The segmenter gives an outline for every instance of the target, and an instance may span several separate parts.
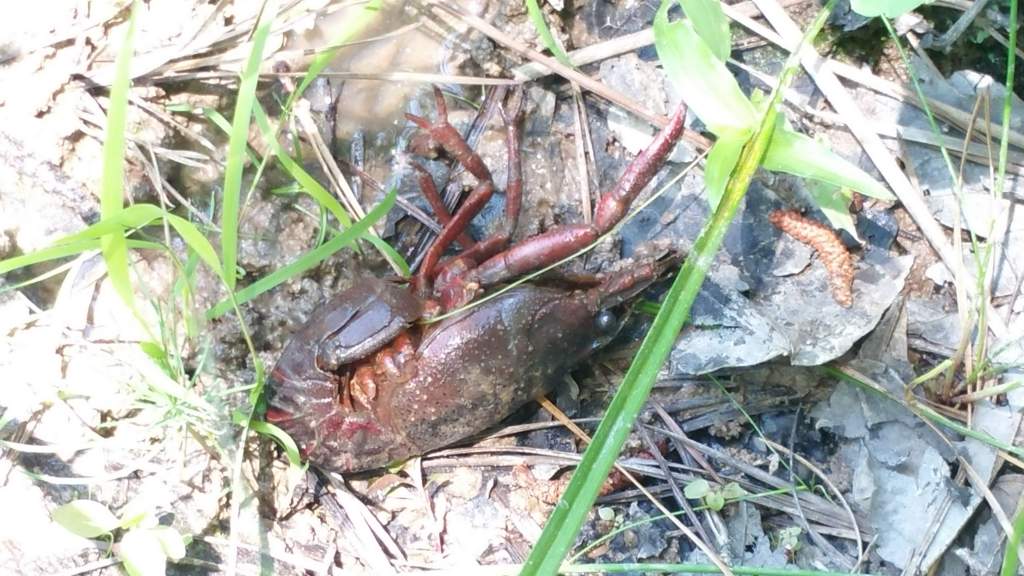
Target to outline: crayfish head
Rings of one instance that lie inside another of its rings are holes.
[[[665,276],[667,271],[677,266],[684,259],[679,251],[659,249],[654,254],[648,250],[639,253],[632,259],[620,261],[614,268],[602,274],[600,284],[583,292],[593,310],[595,336],[592,343],[592,351],[603,347],[615,337],[631,313],[631,301],[654,282]]]
[[[667,272],[678,266],[685,259],[685,253],[675,248],[657,244],[651,244],[640,249],[632,258],[620,261],[610,270],[602,274],[602,282],[590,290],[602,309],[609,309],[620,305],[633,299],[653,283],[665,276]]]

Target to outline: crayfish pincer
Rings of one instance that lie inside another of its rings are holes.
[[[590,287],[573,289],[521,284],[479,304],[458,311],[488,289],[555,262],[595,241],[623,218],[629,206],[661,166],[683,131],[685,108],[681,105],[647,149],[634,159],[614,188],[601,197],[592,223],[559,226],[510,246],[522,199],[518,126],[522,95],[517,90],[500,110],[507,132],[508,171],[504,225],[490,237],[467,243],[466,228],[494,191],[490,171],[448,122],[444,97],[435,89],[437,120],[408,115],[428,140],[438,145],[477,179],[477,185],[454,214],[447,213],[428,174],[420,170],[420,186],[444,226],[409,285],[401,285],[368,276],[316,308],[308,322],[292,335],[270,375],[267,420],[288,432],[311,462],[327,470],[345,472],[371,469],[451,444],[495,424],[548,389],[573,366],[609,340],[618,330],[618,309],[678,260],[674,257],[642,261],[601,276]],[[461,253],[441,260],[455,241],[466,247]],[[457,312],[433,323],[430,318],[452,311]]]

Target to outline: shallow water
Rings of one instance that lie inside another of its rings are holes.
[[[451,74],[449,62],[458,32],[440,30],[420,18],[403,2],[387,2],[380,15],[361,37],[364,41],[342,49],[336,59],[327,68],[328,73],[369,75],[398,73]],[[383,131],[406,125],[403,115],[417,91],[424,88],[428,81],[395,80],[390,78],[374,79],[358,79],[335,77],[330,80],[337,98],[336,138],[347,140],[359,131],[370,132]],[[316,27],[295,40],[295,48],[318,47],[328,45],[347,20],[361,8],[343,9],[318,21]],[[476,3],[466,2],[463,7],[470,11]]]

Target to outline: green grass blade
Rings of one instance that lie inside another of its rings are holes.
[[[257,103],[254,109],[254,118],[257,125],[270,147],[272,152],[278,159],[281,165],[298,184],[301,190],[307,193],[317,202],[321,209],[329,211],[343,228],[348,228],[353,224],[350,216],[334,195],[330,193],[284,150],[277,138],[274,137],[275,132],[261,106]],[[410,267],[403,257],[386,242],[374,234],[367,234],[363,237],[382,253],[388,260],[396,265],[404,276],[410,276]],[[326,227],[321,225],[321,234],[326,233]]]
[[[235,295],[235,303],[229,299],[223,300],[211,308],[207,313],[207,319],[213,319],[231,310],[235,304],[241,304],[306,271],[318,264],[339,250],[351,244],[365,235],[372,225],[386,215],[394,204],[397,197],[397,190],[392,189],[381,202],[362,219],[349,228],[285,267],[281,268],[238,291]]]
[[[382,4],[381,0],[372,0],[365,4],[361,10],[345,21],[332,41],[330,48],[319,53],[315,56],[297,89],[292,93],[283,107],[280,126],[289,115],[294,103],[334,58],[339,50],[367,27],[378,15]],[[264,122],[259,126],[269,144],[274,148],[274,152],[286,170],[320,205],[330,211],[344,228],[351,225],[351,218],[338,202],[296,162],[285,153],[276,138],[276,133],[268,134],[269,123],[262,110],[255,110],[257,123]],[[409,266],[381,240],[370,237],[370,241],[392,261],[407,270]]]
[[[646,573],[670,573],[717,574],[721,572],[719,568],[713,565],[677,563],[625,563],[623,564],[582,564],[570,567],[564,570],[564,574],[581,574],[594,573],[613,574]],[[787,567],[777,568],[732,566],[733,572],[740,576],[851,576],[846,572],[824,571],[791,568]],[[865,573],[860,576],[871,576]]]
[[[280,126],[285,124],[294,103],[323,70],[334,58],[338,51],[357,34],[366,28],[378,14],[381,6],[381,0],[371,0],[358,13],[343,24],[332,43],[332,47],[317,54],[314,58],[298,87],[289,97],[282,109]],[[342,224],[346,226],[350,224],[350,219],[340,206],[338,211],[332,211]],[[273,136],[269,136],[264,132],[265,139],[278,151],[282,150],[277,140],[275,131]],[[293,170],[297,163],[292,162],[290,166],[284,166],[295,178],[298,171]],[[308,185],[312,178],[308,178],[306,185],[307,189],[311,194],[314,187],[323,187]],[[285,153],[276,154],[279,159],[284,158],[291,160]],[[208,115],[214,122],[218,123],[216,116]],[[261,161],[260,166],[264,165],[266,161]]]
[[[0,261],[0,275],[17,269],[52,260],[72,256],[92,250],[100,249],[101,243],[99,238],[88,238],[49,247]],[[127,240],[128,247],[144,249],[166,249],[162,244],[151,242],[132,240]]]
[[[1008,152],[1009,119],[1011,115],[1012,105],[1012,91],[1014,84],[1016,47],[1018,22],[1018,0],[1010,0],[1010,24],[1008,32],[1009,41],[1007,70],[1005,84],[1006,88],[1004,98],[998,164],[998,176],[994,191],[994,195],[998,198],[1002,198],[1005,181]],[[1024,508],[1018,510],[1013,523],[1013,531],[1007,543],[1001,568],[1000,576],[1012,576],[1018,573],[1019,557],[1019,550],[1024,532]]]
[[[133,1],[124,40],[115,59],[115,75],[111,86],[105,136],[102,153],[103,166],[100,192],[101,218],[108,219],[119,213],[123,208],[123,190],[125,146],[125,130],[127,122],[128,96],[131,85],[131,63],[138,8],[138,3]],[[101,240],[101,248],[112,286],[131,311],[136,311],[130,275],[126,243],[122,229],[112,231]]]
[[[177,232],[189,247],[214,273],[223,278],[224,272],[218,259],[216,251],[209,241],[196,226],[184,218],[168,213],[166,217],[169,223]]]
[[[73,265],[73,262],[66,262],[27,279],[15,282],[10,282],[0,285],[0,295],[12,291],[18,290],[63,274],[69,271]]]
[[[809,27],[801,44],[789,58],[758,128],[751,141],[743,151],[736,170],[728,182],[723,199],[695,242],[693,250],[670,288],[654,321],[580,462],[561,500],[554,510],[523,568],[523,576],[552,575],[558,572],[619,453],[637,416],[644,404],[660,369],[671,350],[735,213],[769,146],[776,125],[777,111],[783,89],[795,74],[800,50],[808,38],[813,38],[823,25],[835,1],[831,0]],[[665,18],[666,9],[664,3],[659,17]],[[656,32],[656,42],[667,40]]]
[[[1017,568],[1019,564],[1019,550],[1024,532],[1024,508],[1021,508],[1017,513],[1014,519],[1013,526],[1013,531],[1007,543],[1001,568],[1000,576],[1014,576],[1018,573]]]
[[[875,393],[907,408],[916,416],[953,431],[958,434],[974,439],[996,449],[1003,450],[1020,458],[1024,458],[1024,448],[1003,441],[987,433],[973,429],[940,414],[929,407],[919,403],[909,404],[872,382],[863,380],[854,375],[827,365],[821,369],[829,375],[836,378],[856,385],[861,388]]]
[[[53,244],[58,245],[75,242],[85,239],[96,239],[119,232],[123,233],[125,228],[140,228],[147,225],[154,220],[161,217],[164,211],[159,207],[152,204],[136,204],[125,208],[112,216],[106,217],[82,230],[56,240]]]
[[[190,248],[220,277],[224,274],[212,245],[194,224],[178,216],[166,212],[160,207],[150,204],[136,204],[121,210],[110,217],[102,220],[79,232],[63,237],[55,242],[55,248],[67,246],[78,246],[81,242],[105,238],[115,234],[123,234],[124,229],[141,228],[160,218],[166,217],[169,223],[178,233]],[[0,263],[0,271],[11,262],[21,261],[15,258]],[[12,268],[35,263],[43,260],[27,260],[27,264],[16,263]],[[17,258],[24,258],[43,252],[41,251]],[[83,251],[77,250],[64,255]]]
[[[398,252],[383,239],[373,234],[366,234],[363,238],[375,247],[391,262],[397,266],[401,275],[405,277],[411,276],[410,266]]]
[[[25,254],[0,261],[0,275],[17,269],[52,260],[75,255],[91,250],[100,249],[100,239],[85,239],[70,243],[48,247]]]
[[[136,309],[129,268],[127,244],[123,235],[109,235],[101,239],[101,249],[111,284],[122,300],[132,311]]]
[[[123,191],[125,140],[125,132],[127,120],[128,95],[131,85],[131,62],[138,7],[138,3],[133,1],[124,40],[115,59],[115,75],[111,86],[105,136],[102,153],[103,165],[100,196],[101,214],[103,218],[111,217],[123,208]]]
[[[236,283],[238,218],[240,207],[241,183],[246,151],[248,146],[248,135],[253,105],[256,100],[255,94],[265,45],[277,12],[277,0],[269,0],[265,4],[253,36],[252,48],[241,76],[232,122],[224,176],[221,227],[221,254],[225,274],[223,279],[229,291],[233,291]]]
[[[209,107],[203,107],[200,111],[203,116],[226,134],[230,136],[232,128],[231,125],[219,110]],[[247,144],[246,149],[246,153],[249,160],[253,165],[257,165],[261,162],[259,157]]]
[[[290,156],[277,139],[268,118],[260,105],[256,103],[253,109],[254,119],[274,155],[288,174],[322,207],[331,212],[341,226],[346,228],[352,225],[351,218],[336,198],[330,193],[295,161]]]
[[[1000,135],[1000,143],[998,161],[998,177],[993,191],[994,196],[1001,198],[1003,194],[1008,156],[1008,141],[1012,108],[1012,101],[1014,86],[1018,27],[1019,25],[1018,0],[1010,0],[1010,8],[1008,38],[1008,58],[1006,70],[1005,89],[1002,113],[1002,127]]]
[[[695,243],[694,248],[666,296],[652,325],[577,468],[586,473],[574,474],[560,504],[555,509],[524,567],[523,575],[556,574],[562,560],[573,545],[575,538],[629,434],[631,427],[646,400],[662,365],[668,356],[683,325],[734,214],[754,173],[772,130],[771,126],[764,132],[759,132],[744,154],[719,206]]]
[[[536,0],[526,0],[525,4],[531,21],[539,36],[541,41],[551,54],[561,63],[572,68],[573,65],[570,59],[561,46],[555,39],[549,28],[545,19],[543,13]]]
[[[299,449],[294,440],[285,432],[275,425],[265,421],[257,420],[253,420],[250,424],[250,428],[255,432],[266,436],[270,438],[278,444],[284,450],[286,457],[291,465],[297,468],[303,468],[303,465]]]

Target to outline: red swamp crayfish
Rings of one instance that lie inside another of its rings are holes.
[[[266,420],[288,432],[311,462],[328,471],[347,472],[376,468],[450,444],[486,429],[547,390],[575,365],[614,336],[620,324],[614,311],[661,275],[678,257],[646,260],[600,276],[596,285],[571,289],[524,283],[487,301],[434,322],[420,322],[463,307],[487,289],[556,262],[591,244],[621,221],[633,201],[658,171],[684,130],[685,106],[681,104],[652,143],[631,162],[614,188],[600,197],[592,223],[560,225],[510,246],[522,199],[518,122],[522,105],[522,91],[516,91],[500,110],[507,132],[508,169],[504,223],[499,231],[474,244],[465,230],[495,190],[489,170],[448,120],[444,96],[435,87],[436,121],[406,114],[430,144],[440,148],[476,178],[477,185],[453,215],[448,214],[427,171],[418,166],[420,187],[443,226],[408,287],[368,276],[321,304],[291,337],[269,377]],[[443,261],[442,256],[455,241],[467,249]]]

